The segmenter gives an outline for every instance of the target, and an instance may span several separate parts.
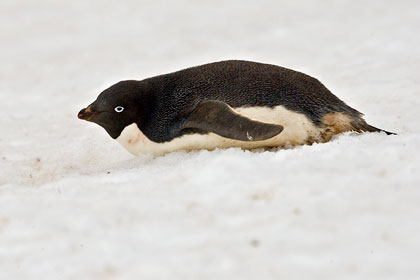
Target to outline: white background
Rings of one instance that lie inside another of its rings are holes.
[[[420,229],[420,132],[420,5],[418,1],[140,1],[29,1],[1,0],[0,5],[0,279],[369,279],[419,279]],[[122,79],[141,79],[209,62],[233,58],[276,64],[307,73],[317,78],[346,103],[364,113],[369,124],[400,134],[396,136],[374,133],[340,135],[328,143],[267,152],[235,149],[173,153],[159,158],[133,158],[99,126],[78,120],[76,116],[79,110],[92,102],[103,89]]]

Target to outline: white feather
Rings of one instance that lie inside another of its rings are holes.
[[[160,155],[178,150],[189,150],[204,149],[211,150],[217,148],[239,147],[245,149],[249,149],[261,147],[275,147],[289,145],[300,145],[308,143],[309,139],[319,139],[321,130],[312,123],[305,115],[288,110],[282,106],[278,106],[273,108],[259,107],[237,108],[234,110],[238,113],[252,119],[268,123],[279,124],[283,126],[284,130],[278,135],[272,138],[262,141],[252,141],[252,135],[248,134],[250,142],[234,140],[222,137],[213,133],[203,135],[197,134],[189,135],[185,135],[168,142],[161,143],[157,143],[150,140],[141,132],[135,123],[127,126],[116,140],[131,153],[135,155],[145,154],[154,155]]]

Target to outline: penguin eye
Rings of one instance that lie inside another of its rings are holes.
[[[120,106],[115,107],[114,109],[117,113],[121,113],[124,109],[124,107]]]

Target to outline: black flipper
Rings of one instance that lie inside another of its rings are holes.
[[[217,134],[223,137],[243,141],[259,141],[271,138],[282,132],[284,126],[273,124],[265,123],[253,120],[236,113],[233,109],[223,102],[211,100],[200,103],[195,110],[191,112],[182,125],[182,129],[187,128],[196,128]]]

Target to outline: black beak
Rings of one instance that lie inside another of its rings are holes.
[[[93,112],[91,109],[91,105],[86,108],[82,109],[78,114],[78,118],[81,119],[85,120],[90,121],[95,114],[98,114],[98,112]]]

